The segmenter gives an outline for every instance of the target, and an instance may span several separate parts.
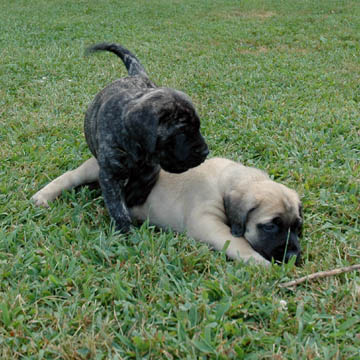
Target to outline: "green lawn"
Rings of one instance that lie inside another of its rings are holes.
[[[360,272],[352,272],[303,284],[292,290],[278,288],[281,282],[315,272],[360,262],[360,205],[360,2],[333,0],[212,0],[95,0],[68,1],[56,0],[0,0],[0,359],[11,359],[360,359]],[[101,88],[126,72],[120,60],[111,54],[98,54],[88,58],[83,56],[85,47],[100,41],[119,42],[135,52],[156,84],[181,89],[191,96],[202,118],[202,127],[213,156],[223,156],[265,169],[275,179],[297,190],[303,199],[305,220],[302,267],[276,266],[266,270],[226,260],[225,256],[182,235],[160,231],[145,224],[127,236],[115,235],[99,192],[84,187],[78,192],[68,192],[48,209],[34,207],[29,201],[31,195],[56,176],[78,165],[90,156],[83,135],[83,118],[87,105]]]

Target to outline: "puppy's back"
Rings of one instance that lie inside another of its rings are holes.
[[[177,231],[184,231],[186,226],[187,220],[193,210],[198,206],[213,201],[222,203],[222,195],[219,188],[218,180],[222,172],[227,167],[232,164],[237,164],[230,160],[219,158],[213,158],[207,160],[199,166],[180,174],[173,174],[161,170],[159,178],[143,206],[138,206],[131,208],[132,217],[138,220],[143,221],[149,218],[151,223],[161,227],[167,227]]]

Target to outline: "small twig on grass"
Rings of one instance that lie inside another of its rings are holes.
[[[300,278],[298,279],[283,283],[279,284],[279,287],[293,287],[306,281],[311,280],[318,278],[326,277],[340,274],[356,270],[360,270],[360,264],[356,264],[351,266],[339,268],[327,271],[323,271],[314,273]]]

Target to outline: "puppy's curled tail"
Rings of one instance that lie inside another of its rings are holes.
[[[125,65],[130,76],[135,76],[139,75],[143,77],[148,78],[148,76],[144,68],[140,62],[135,55],[121,45],[113,43],[100,43],[89,47],[86,49],[85,54],[88,55],[94,52],[99,51],[108,51],[113,53],[120,57]]]

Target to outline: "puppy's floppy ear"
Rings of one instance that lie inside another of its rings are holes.
[[[255,210],[258,205],[256,200],[251,194],[233,190],[224,196],[224,207],[229,226],[230,226],[232,235],[238,237],[244,236],[246,229],[246,224],[250,213]]]
[[[303,230],[303,207],[301,203],[299,205],[299,215],[301,220],[301,224],[300,229],[298,235],[300,237],[302,236]]]
[[[148,106],[136,106],[127,114],[126,127],[127,131],[129,140],[127,146],[132,146],[133,145],[137,147],[131,150],[135,153],[139,152],[139,156],[143,156],[147,153],[154,153],[156,148],[158,127],[158,115],[152,111]]]

